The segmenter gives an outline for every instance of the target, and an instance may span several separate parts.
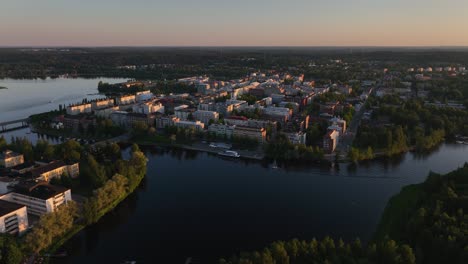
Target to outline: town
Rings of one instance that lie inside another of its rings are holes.
[[[89,212],[84,219],[76,217],[73,223],[93,223],[98,219],[89,207],[91,191],[106,188],[106,181],[123,181],[111,173],[98,171],[108,171],[131,175],[122,164],[119,144],[173,147],[211,153],[227,159],[244,159],[265,160],[273,163],[271,168],[278,169],[278,163],[317,163],[358,162],[379,157],[389,157],[409,151],[428,151],[447,139],[460,144],[468,144],[468,119],[466,93],[457,84],[468,72],[464,66],[378,68],[368,64],[366,68],[357,70],[359,78],[340,81],[324,78],[307,78],[296,68],[293,75],[287,71],[254,71],[246,76],[231,80],[215,80],[206,75],[181,78],[168,81],[131,80],[112,84],[100,82],[97,88],[101,95],[99,99],[87,100],[69,105],[60,105],[57,110],[33,115],[20,122],[28,122],[33,132],[58,137],[63,143],[53,147],[43,140],[33,146],[19,138],[12,138],[9,145],[2,136],[0,143],[0,232],[20,236],[39,223],[41,217],[66,205],[72,208],[76,202],[82,212]],[[335,59],[323,64],[309,63],[308,68],[330,68],[336,71],[345,71],[356,65]],[[134,71],[141,67],[127,65],[118,67]],[[51,244],[37,246],[36,252]],[[124,199],[115,193],[115,199]],[[72,196],[72,188],[78,189]]]

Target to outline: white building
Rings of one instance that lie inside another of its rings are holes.
[[[116,100],[117,105],[121,105],[132,104],[136,102],[136,96],[134,95],[125,95],[123,96],[117,97]]]
[[[64,174],[65,174],[73,178],[79,177],[79,163],[74,163],[69,165],[62,161],[52,161],[54,162],[47,163],[35,162],[42,166],[35,168],[31,170],[31,175],[34,179],[42,181],[49,181],[54,178],[60,178]]]
[[[208,127],[208,131],[211,133],[216,134],[214,135],[223,137],[226,136],[226,138],[230,139],[232,136],[234,132],[235,126],[232,126],[220,124],[213,124]]]
[[[141,102],[149,100],[153,97],[153,94],[148,90],[140,92],[138,92],[136,94],[136,100],[137,102]]]
[[[91,108],[93,111],[99,109],[106,108],[114,106],[114,99],[112,98],[107,98],[103,99],[98,99],[91,102]]]
[[[92,112],[92,108],[91,103],[84,103],[86,104],[73,105],[67,106],[66,111],[67,114],[70,115],[77,115],[85,113],[90,113]]]
[[[2,196],[0,196],[0,200],[2,200],[26,206],[28,213],[39,216],[48,213],[53,212],[58,209],[61,205],[66,204],[72,200],[71,195],[71,190],[63,187],[51,185],[45,182],[30,182],[16,185],[13,191]]]
[[[145,102],[137,104],[132,106],[132,110],[134,113],[149,114],[158,112],[160,113],[164,113],[165,111],[165,109],[163,105],[159,102],[155,102],[149,101],[150,102]]]
[[[204,128],[204,123],[202,123],[199,121],[189,121],[177,120],[179,121],[175,121],[174,124],[177,127],[193,129],[197,131],[202,131]]]
[[[97,117],[106,118],[106,119],[110,117],[110,115],[114,112],[119,111],[120,107],[118,106],[112,106],[110,107],[99,109],[94,110],[94,113]]]
[[[292,110],[288,108],[284,107],[268,107],[263,109],[263,113],[271,117],[280,117],[282,121],[287,121],[291,119],[292,114]]]
[[[294,133],[285,133],[285,134],[289,140],[292,144],[301,144],[306,145],[306,134],[302,132],[296,132]]]
[[[28,222],[27,211],[27,207],[23,205],[18,204],[6,201],[0,200],[0,233],[7,233],[12,235],[17,234],[21,234],[25,232],[29,226]]]
[[[184,109],[176,110],[174,112],[175,116],[180,119],[182,120],[186,120],[190,119],[190,117],[194,118],[194,112],[197,110],[193,109],[185,108]]]
[[[218,113],[214,111],[210,111],[198,110],[193,113],[194,119],[200,121],[203,123],[207,124],[211,121],[209,120],[213,120],[213,122],[217,122],[219,119],[219,113]]]

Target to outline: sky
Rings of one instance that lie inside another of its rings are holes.
[[[468,46],[468,0],[462,0],[206,0],[0,0],[0,46]]]

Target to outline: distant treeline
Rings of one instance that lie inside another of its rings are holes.
[[[229,79],[238,78],[253,70],[260,69],[271,69],[295,71],[294,67],[306,67],[311,61],[328,63],[330,59],[341,59],[349,61],[367,61],[392,66],[408,64],[416,66],[421,65],[451,65],[468,61],[468,49],[425,49],[381,48],[276,48],[230,48],[226,47],[218,48],[188,48],[81,48],[59,49],[30,49],[8,48],[0,49],[0,78],[38,78],[55,77],[66,74],[79,77],[122,77],[142,79],[174,79],[194,75],[207,74],[218,79]],[[117,68],[126,65],[135,65],[138,69]]]

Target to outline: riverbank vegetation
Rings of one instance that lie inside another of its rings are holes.
[[[346,243],[341,239],[336,241],[329,237],[326,237],[321,241],[314,239],[310,241],[306,241],[294,239],[286,242],[280,241],[273,243],[268,247],[259,252],[241,253],[240,255],[231,257],[229,260],[221,259],[218,263],[223,264],[296,264],[323,263],[347,263],[352,264],[356,263],[377,264],[415,264],[415,257],[411,247],[405,244],[401,245],[392,240],[385,241],[377,244],[371,243],[367,247],[362,245],[359,239],[351,243]]]
[[[407,186],[397,195],[390,200],[381,219],[382,219],[376,234],[376,240],[387,237],[410,244],[415,250],[416,256],[419,263],[468,263],[468,216],[467,212],[468,184],[468,163],[461,168],[445,175],[430,173],[426,181],[422,184]]]
[[[56,145],[52,145],[45,141],[40,140],[34,145],[26,139],[14,138],[9,145],[4,138],[0,136],[0,150],[10,149],[25,154],[25,159],[29,161],[62,159],[68,162],[80,162],[80,174],[78,178],[72,179],[64,173],[61,178],[53,179],[51,183],[64,186],[72,189],[74,193],[78,193],[88,198],[83,204],[77,204],[70,202],[52,213],[44,214],[34,226],[24,237],[16,238],[0,237],[0,263],[18,263],[23,259],[29,256],[54,251],[69,238],[88,225],[96,222],[105,214],[111,210],[136,189],[146,174],[146,158],[137,145],[131,147],[129,160],[122,159],[122,153],[120,147],[115,143],[98,146],[83,146],[72,140]],[[1,246],[3,241],[12,241],[16,241],[7,245]],[[9,262],[3,262],[6,258]]]
[[[285,242],[281,241],[275,242],[261,251],[249,252],[244,252],[229,259],[221,259],[219,263],[226,264],[282,263],[295,264],[318,263],[372,263],[379,264],[383,263],[394,264],[429,264],[450,263],[459,264],[468,263],[468,216],[467,212],[468,182],[468,163],[461,168],[445,175],[430,173],[425,183],[404,187],[399,194],[390,199],[382,217],[374,238],[366,247],[362,246],[359,240],[346,244],[340,238],[337,242],[327,236],[321,241],[301,241],[296,239]]]
[[[468,135],[468,111],[463,109],[458,109],[447,107],[438,107],[427,105],[422,101],[418,99],[413,99],[405,101],[395,96],[385,96],[381,98],[370,97],[368,101],[368,109],[373,109],[371,119],[363,122],[358,131],[353,146],[361,151],[371,147],[376,153],[380,153],[386,156],[391,156],[405,152],[411,149],[420,152],[426,152],[436,147],[446,139],[452,140],[458,135]]]
[[[315,161],[322,160],[324,156],[323,150],[318,147],[307,146],[300,144],[292,144],[284,134],[279,134],[274,141],[270,142],[265,145],[265,152],[266,158],[274,160],[285,161]]]

